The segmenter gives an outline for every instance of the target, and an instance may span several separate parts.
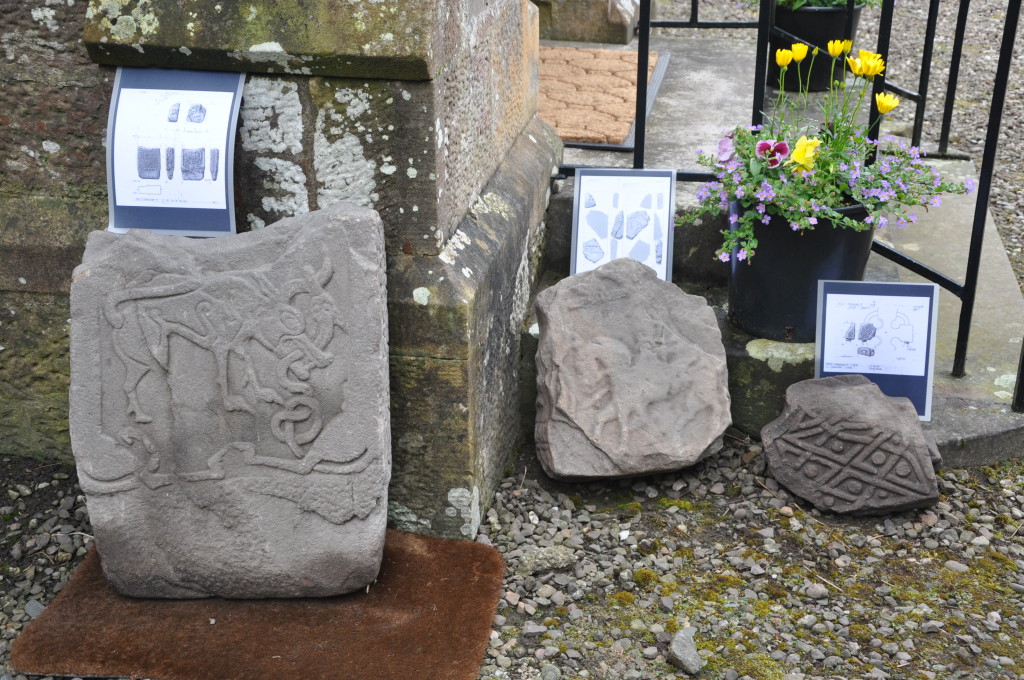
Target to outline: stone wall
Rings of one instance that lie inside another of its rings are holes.
[[[72,269],[80,262],[86,234],[107,224],[107,209],[104,134],[114,70],[93,65],[82,44],[81,32],[86,6],[80,2],[0,0],[0,149],[0,399],[0,455],[26,455],[39,458],[71,460],[67,427],[68,349],[68,288]]]
[[[107,226],[104,138],[115,64],[247,71],[235,149],[236,213],[240,230],[263,228],[281,218],[346,201],[375,208],[383,218],[387,249],[395,464],[392,514],[406,527],[441,535],[471,536],[518,437],[519,326],[536,279],[551,172],[559,160],[560,142],[548,126],[536,119],[538,12],[527,0],[493,0],[342,3],[277,0],[255,4],[147,0],[41,0],[29,3],[0,0],[5,58],[0,67],[0,220],[0,454],[69,459],[67,428],[67,288],[89,232]]]
[[[377,209],[385,223],[388,253],[438,254],[516,136],[536,112],[537,62],[535,12],[526,0],[479,0],[470,3],[427,0],[388,3],[358,2],[344,12],[324,0],[296,5],[295,0],[232,5],[207,2],[190,4],[187,13],[177,0],[136,0],[123,5],[93,0],[86,15],[85,41],[90,54],[101,63],[249,72],[240,119],[239,179],[238,222],[257,228],[289,215],[348,199]]]

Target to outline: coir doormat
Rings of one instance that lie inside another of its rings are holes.
[[[635,127],[637,66],[638,52],[629,50],[541,46],[539,58],[539,116],[554,127],[567,146],[609,148],[632,148]],[[647,106],[649,113],[664,76],[670,55],[651,52],[649,56]]]
[[[433,538],[388,530],[380,576],[370,591],[331,598],[280,600],[163,600],[126,598],[116,594],[104,580],[98,555],[92,550],[74,574],[65,588],[13,643],[11,663],[20,672],[45,675],[122,676],[160,680],[275,680],[297,679],[381,680],[402,679],[472,680],[478,677],[502,585],[504,563],[498,551],[482,544]]]

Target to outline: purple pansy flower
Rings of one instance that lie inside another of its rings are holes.
[[[767,140],[763,140],[756,143],[755,152],[757,157],[763,160],[767,160],[769,168],[777,168],[789,156],[790,150],[789,146],[785,141]]]

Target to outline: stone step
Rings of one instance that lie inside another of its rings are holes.
[[[943,290],[940,301],[932,421],[924,426],[935,438],[948,466],[981,465],[1019,455],[1024,448],[1024,414],[1012,413],[1010,406],[1024,332],[1024,301],[1005,250],[991,220],[987,220],[979,287],[971,327],[966,377],[954,378],[951,373],[960,309],[959,300]],[[698,148],[712,148],[723,129],[751,120],[755,43],[713,38],[652,36],[651,49],[672,57],[647,124],[645,167],[701,170],[694,161]],[[725,267],[711,260],[722,223],[675,230],[674,279],[678,285],[705,294],[718,311],[730,364],[734,422],[741,430],[756,436],[762,426],[782,411],[784,389],[793,381],[813,377],[814,345],[778,343],[745,336],[725,321]],[[888,229],[886,238],[906,254],[962,280],[975,205],[975,196],[945,196],[943,206],[923,214],[917,224],[904,230]],[[547,266],[554,277],[568,275],[574,183],[571,179],[558,182],[549,209]],[[565,150],[565,164],[604,167],[633,167],[633,154],[570,148]],[[922,281],[914,275],[873,254],[867,280]],[[949,178],[977,175],[970,160],[940,160],[940,171]],[[677,184],[677,208],[695,205],[695,185]],[[524,388],[526,427],[531,425],[529,402],[532,386]],[[612,49],[637,49],[633,46],[603,46]],[[523,351],[532,346],[527,338]]]

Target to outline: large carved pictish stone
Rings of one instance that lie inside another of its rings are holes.
[[[343,205],[280,221],[264,230],[220,239],[198,240],[141,233],[93,232],[72,284],[72,374],[70,414],[72,445],[105,573],[117,591],[130,596],[189,598],[215,596],[238,598],[328,596],[360,589],[376,577],[382,559],[390,468],[388,344],[382,224],[372,209]]]
[[[838,513],[868,515],[902,511],[934,504],[939,499],[935,472],[941,465],[941,457],[933,442],[925,435],[910,399],[887,397],[874,383],[859,374],[801,381],[787,388],[785,410],[777,419],[767,424],[761,432],[768,468],[776,480],[820,509]]]
[[[625,257],[567,279],[537,295],[540,337],[537,355],[538,387],[536,434],[537,454],[547,474],[557,478],[623,477],[682,469],[721,449],[721,435],[731,422],[725,355],[716,318],[704,298],[688,295],[672,284],[659,279],[652,269]]]

